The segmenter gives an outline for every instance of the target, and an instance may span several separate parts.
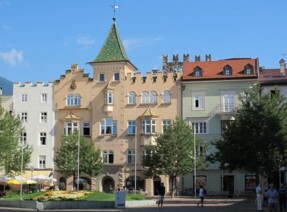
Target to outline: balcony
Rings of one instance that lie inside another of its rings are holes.
[[[234,113],[239,107],[239,105],[234,103],[227,103],[223,104],[220,104],[214,107],[214,109],[209,113],[209,117],[211,118],[215,115],[218,115],[222,118],[220,119],[225,119]]]

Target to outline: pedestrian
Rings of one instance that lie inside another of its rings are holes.
[[[262,211],[263,209],[262,210],[263,198],[263,193],[262,188],[259,182],[256,188],[256,195],[257,209],[258,211]]]
[[[201,208],[202,206],[203,208],[204,196],[205,191],[202,185],[200,185],[199,192],[200,202],[197,203],[197,205],[198,207],[200,203],[201,204]]]
[[[268,191],[267,189],[268,206],[268,211],[271,212],[277,212],[278,202],[278,193],[276,189],[274,188],[274,184],[270,184],[269,187]]]
[[[279,200],[280,212],[286,212],[286,188],[285,188],[283,183],[282,182],[278,191],[279,195]]]
[[[161,183],[158,189],[159,198],[158,201],[158,207],[161,206],[162,208],[164,199],[165,192],[165,188],[164,183]]]

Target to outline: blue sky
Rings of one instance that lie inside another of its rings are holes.
[[[146,0],[142,1],[136,0],[117,0],[114,2],[120,6],[117,12],[117,26],[131,62],[137,67],[140,72],[145,73],[154,68],[162,69],[162,55],[168,54],[171,61],[173,54],[179,54],[180,61],[183,54],[190,54],[190,59],[194,60],[194,55],[200,55],[203,60],[206,54],[211,54],[213,60],[241,57],[259,58],[260,66],[267,68],[278,68],[280,58],[287,60],[287,0],[207,0],[203,1],[189,0]],[[35,83],[39,81],[49,82],[58,79],[72,64],[76,64],[92,77],[92,68],[86,63],[93,60],[99,52],[112,25],[113,9],[114,0],[0,0],[0,76],[12,81],[22,83],[29,81]]]

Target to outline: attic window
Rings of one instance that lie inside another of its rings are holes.
[[[228,76],[232,75],[232,68],[228,65],[224,67],[223,75]]]
[[[253,74],[253,66],[249,64],[245,66],[245,68],[244,72],[246,75],[250,75]]]
[[[196,67],[195,69],[194,67],[194,75],[195,77],[199,77],[202,76],[202,69],[200,67]]]

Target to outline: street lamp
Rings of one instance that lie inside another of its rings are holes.
[[[137,176],[137,169],[136,171],[137,167],[136,165],[137,159],[137,126],[135,126],[135,176],[134,183],[135,189],[134,190],[136,194],[137,182],[137,178],[136,180]]]
[[[197,175],[196,170],[196,142],[195,137],[196,131],[195,133],[195,129],[193,126],[193,137],[194,143],[193,141],[194,145],[194,199],[196,199],[196,173]]]
[[[77,163],[78,161],[77,166],[77,191],[79,191],[79,184],[80,180],[79,182],[80,167],[80,123],[79,121],[78,132],[78,154]]]
[[[20,178],[21,176],[20,183],[20,198],[22,201],[23,189],[22,175],[23,169],[23,153],[24,155],[23,150],[24,143],[23,142],[23,138],[21,138],[21,173]]]

